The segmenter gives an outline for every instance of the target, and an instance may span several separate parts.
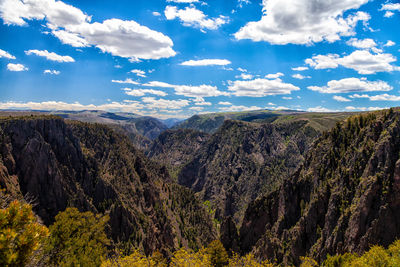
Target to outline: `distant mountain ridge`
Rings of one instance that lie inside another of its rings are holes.
[[[257,110],[255,111],[233,112],[215,113],[195,115],[177,124],[172,128],[177,129],[192,129],[212,134],[216,132],[223,124],[225,120],[236,120],[248,122],[265,123],[278,123],[284,121],[306,120],[311,122],[313,127],[321,131],[327,130],[334,126],[335,122],[346,118],[357,113],[342,112],[326,113],[318,113],[289,110],[271,111],[273,110]]]

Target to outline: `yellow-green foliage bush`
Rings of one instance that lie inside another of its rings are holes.
[[[255,258],[253,254],[250,253],[245,256],[241,257],[240,257],[236,254],[233,255],[229,260],[229,267],[245,267],[249,266],[256,267],[274,267],[275,265],[271,263],[267,260],[260,262]]]
[[[24,266],[29,263],[32,259],[34,252],[40,248],[41,243],[48,235],[48,229],[37,222],[37,218],[35,217],[29,204],[24,204],[18,201],[14,201],[6,208],[0,210],[0,266]]]
[[[142,254],[137,250],[136,249],[133,253],[128,256],[118,258],[113,260],[109,259],[105,261],[101,264],[101,267],[111,267],[115,266],[122,267],[143,267],[141,266],[150,267],[168,267],[167,262],[165,258],[163,258],[162,254],[161,254],[157,252],[152,255],[152,257],[147,257]]]
[[[110,243],[105,232],[105,227],[109,219],[108,216],[95,215],[90,212],[80,212],[75,208],[67,208],[64,212],[60,212],[55,218],[54,224],[49,227],[50,231],[50,235],[45,248],[45,252],[48,257],[49,264],[59,266],[99,266],[106,255],[107,250],[106,246]]]
[[[360,256],[353,254],[347,253],[343,255],[328,256],[321,266],[326,267],[384,267],[396,267],[400,266],[400,239],[391,244],[387,250],[380,246],[373,246],[371,249]]]
[[[207,253],[206,249],[201,249],[197,252],[193,252],[192,250],[187,250],[182,248],[174,253],[170,266],[177,267],[199,267],[212,266],[211,261],[211,256]]]

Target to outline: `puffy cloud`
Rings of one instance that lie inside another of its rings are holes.
[[[291,110],[291,108],[283,106],[279,106],[277,107],[271,106],[273,107],[269,106],[271,107],[267,107],[268,109],[273,110]]]
[[[124,80],[112,80],[113,83],[124,84],[128,84],[139,85],[139,83],[129,78],[128,78]]]
[[[10,63],[7,65],[7,69],[10,71],[18,72],[23,71],[25,71],[30,70],[28,68],[21,64],[16,64]]]
[[[188,97],[214,97],[223,95],[227,96],[230,93],[219,91],[216,86],[205,85],[195,86],[181,85],[177,85],[179,86],[174,86],[175,94],[180,95],[182,95]]]
[[[296,74],[292,75],[293,78],[303,80],[304,79],[308,79],[312,77],[310,76],[305,76],[301,74]]]
[[[287,100],[292,100],[294,98],[290,97],[282,97],[282,99]]]
[[[97,47],[103,52],[107,52],[115,56],[129,58],[133,61],[137,61],[141,59],[157,59],[175,56],[176,52],[172,49],[173,43],[171,39],[163,34],[152,30],[133,21],[126,21],[118,19],[105,20],[103,23],[87,23],[70,27],[69,30],[80,35],[89,43]]]
[[[165,16],[166,16],[167,20],[173,20],[177,18],[181,20],[181,21],[184,26],[198,28],[202,30],[206,29],[211,30],[216,30],[221,26],[229,22],[229,18],[221,15],[217,18],[210,18],[201,11],[192,6],[184,9],[179,9],[174,6],[167,6],[164,12]]]
[[[384,17],[389,18],[395,15],[394,14],[394,13],[390,11],[386,11],[384,15]]]
[[[400,96],[391,95],[387,94],[376,95],[374,96],[370,96],[366,94],[361,95],[357,94],[353,94],[355,95],[351,95],[350,98],[367,98],[371,101],[400,101]]]
[[[58,75],[60,74],[60,71],[54,70],[50,70],[47,69],[46,71],[45,69],[43,73],[45,74]]]
[[[204,110],[204,107],[197,106],[195,107],[191,107],[188,109],[196,111],[200,111]]]
[[[400,11],[400,3],[388,3],[386,4],[382,4],[382,6],[380,10],[383,11]]]
[[[292,68],[293,71],[304,71],[310,69],[308,67],[304,67],[300,66],[301,67]]]
[[[245,5],[251,4],[251,1],[249,0],[238,0],[238,7],[241,8]]]
[[[350,36],[355,34],[354,29],[359,21],[367,22],[370,18],[369,14],[362,12],[353,13],[344,18],[343,13],[349,10],[356,9],[369,1],[367,0],[320,1],[318,0],[289,0],[285,1],[279,0],[263,0],[263,15],[260,21],[249,22],[235,34],[235,38],[239,40],[244,39],[250,39],[254,41],[265,41],[274,44],[282,45],[291,43],[294,44],[310,44],[324,41],[333,42],[338,40],[343,36]]]
[[[161,16],[161,13],[160,13],[156,11],[151,13],[154,15],[152,16],[157,16],[157,17]]]
[[[151,87],[168,88],[172,88],[175,90],[175,94],[178,95],[182,95],[188,97],[192,97],[196,98],[201,97],[212,97],[224,95],[226,96],[230,93],[219,91],[216,86],[204,85],[195,86],[189,85],[174,85],[162,82],[154,81],[150,82],[142,85],[145,86]]]
[[[19,0],[2,0],[0,7],[0,16],[6,24],[25,25],[27,20],[46,20],[47,24],[53,35],[60,39],[62,43],[77,47],[94,46],[98,48],[103,52],[137,61],[141,59],[157,59],[175,56],[176,52],[172,49],[173,43],[169,37],[159,32],[152,30],[133,21],[128,21],[117,19],[110,19],[106,20],[101,23],[97,22],[91,23],[91,17],[85,14],[79,9],[60,1],[50,0],[26,0],[23,2]]]
[[[336,112],[336,110],[332,110],[321,106],[316,106],[318,107],[308,108],[307,111],[310,112]]]
[[[70,25],[75,25],[84,23],[90,21],[90,17],[85,14],[79,9],[60,1],[50,0],[27,0],[23,1],[17,0],[2,0],[0,7],[0,15],[4,22],[9,25],[12,24],[21,26],[26,25],[26,20],[34,20],[32,19],[41,20],[46,19],[52,28]]]
[[[144,84],[142,85],[144,86],[151,87],[168,88],[172,88],[175,86],[168,83],[156,81],[152,81]]]
[[[253,75],[244,73],[239,74],[241,75],[236,75],[235,78],[239,79],[248,80],[253,79]]]
[[[377,72],[388,72],[396,70],[400,69],[390,64],[397,60],[393,55],[385,53],[385,54],[380,53],[376,54],[372,54],[368,51],[356,51],[351,54],[342,58],[338,61],[340,65],[344,66],[344,67],[356,70],[360,74],[373,74]]]
[[[344,108],[349,111],[373,111],[385,109],[387,108],[375,107],[360,107],[348,106]]]
[[[198,0],[167,0],[167,2],[182,3],[197,3],[200,1]]]
[[[1,49],[0,50],[0,58],[16,59],[15,56],[12,55],[5,51]]]
[[[239,67],[240,68],[237,68],[238,71],[243,72],[247,72],[247,70]]]
[[[224,59],[204,59],[202,60],[192,60],[186,61],[180,64],[180,65],[187,66],[213,66],[211,65],[223,66],[231,64],[232,63],[228,60]]]
[[[234,105],[227,107],[220,107],[219,110],[225,112],[233,112],[246,111],[259,110],[263,109],[261,107],[253,106],[250,107],[241,105],[237,106]]]
[[[67,44],[72,46],[75,47],[86,47],[90,46],[88,41],[85,39],[81,37],[76,33],[72,33],[64,30],[54,30],[53,29],[52,34],[60,40],[63,44]]]
[[[393,16],[395,14],[391,11],[400,11],[400,3],[385,3],[387,4],[382,4],[380,11],[386,11],[384,15],[384,17],[389,18]]]
[[[142,108],[144,107],[142,104],[136,101],[131,101],[124,103],[114,102],[98,105],[89,104],[89,105],[80,104],[79,102],[72,103],[68,103],[60,101],[55,101],[33,102],[0,102],[0,109],[19,109],[42,110],[71,110],[75,111],[86,110],[101,110],[116,111],[127,112],[140,113]]]
[[[203,97],[198,97],[194,99],[195,105],[198,106],[210,106],[213,104],[210,102],[206,102]]]
[[[224,105],[229,106],[233,104],[230,102],[226,102],[222,101],[218,103],[220,105]]]
[[[24,54],[31,55],[33,54],[39,56],[44,57],[48,60],[59,62],[75,62],[75,61],[72,57],[68,56],[62,56],[57,54],[53,52],[49,52],[46,50],[29,50],[24,52],[26,53]]]
[[[386,44],[383,46],[390,47],[396,45],[396,43],[390,40],[388,40]]]
[[[306,59],[305,63],[316,69],[324,69],[337,68],[339,65],[356,71],[360,74],[374,74],[378,72],[389,72],[393,71],[400,70],[400,68],[391,64],[397,60],[393,55],[386,53],[378,53],[374,54],[369,51],[365,50],[357,50],[349,55],[342,57],[336,54],[320,55],[314,56],[310,59]]]
[[[309,86],[308,89],[322,93],[344,93],[359,92],[382,91],[389,91],[394,88],[384,81],[367,81],[362,79],[354,78],[345,78],[347,79],[329,81],[326,86],[319,87],[317,86]]]
[[[333,99],[339,102],[351,102],[351,100],[347,98],[340,96],[333,96]]]
[[[321,55],[313,56],[311,59],[307,59],[306,58],[305,63],[309,65],[315,69],[322,69],[337,68],[339,65],[337,61],[339,57],[339,55],[335,54],[330,54],[326,55]]]
[[[284,76],[284,74],[280,72],[273,74],[269,74],[265,76],[265,78],[270,79],[276,79],[280,77]]]
[[[270,79],[260,79],[253,79],[255,80],[244,81],[238,80],[230,83],[228,88],[230,92],[231,90],[235,96],[263,97],[270,95],[289,94],[293,91],[301,90],[300,88],[291,84],[282,82],[281,79],[268,80]]]
[[[372,39],[368,38],[361,40],[360,40],[356,38],[351,38],[350,40],[346,42],[348,45],[361,49],[370,49],[377,46],[376,42]]]
[[[150,94],[160,96],[164,96],[168,95],[166,92],[158,90],[148,89],[138,89],[124,88],[125,94],[128,95],[138,97],[145,96],[143,95]]]
[[[138,69],[134,69],[129,72],[136,74],[137,76],[145,78],[146,76],[146,72]]]
[[[143,97],[141,102],[145,103],[147,108],[152,109],[174,109],[172,110],[180,109],[189,105],[190,104],[189,100],[181,100],[183,99],[177,100],[171,100],[161,99],[156,99],[153,97]]]

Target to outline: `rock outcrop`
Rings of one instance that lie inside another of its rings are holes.
[[[249,123],[240,121],[226,120],[223,125],[195,154],[193,160],[183,167],[178,176],[178,182],[182,185],[192,188],[205,201],[210,201],[215,209],[215,218],[221,221],[227,216],[232,216],[236,224],[240,223],[243,217],[245,209],[250,202],[261,195],[271,191],[278,187],[285,177],[289,176],[303,161],[303,155],[307,150],[313,139],[317,137],[320,133],[307,125],[307,121],[298,121],[276,125],[268,124]]]
[[[126,136],[119,134],[105,126],[78,122],[66,122],[60,118],[47,116],[33,117],[7,118],[0,119],[0,186],[16,198],[26,198],[34,201],[34,210],[47,226],[53,222],[55,215],[69,206],[73,206],[82,211],[90,210],[96,213],[107,213],[110,217],[110,235],[115,242],[123,242],[143,249],[147,253],[159,250],[166,254],[181,246],[198,247],[206,244],[215,238],[215,231],[208,214],[191,191],[172,182],[166,168],[148,159],[134,147]]]
[[[328,254],[333,255],[348,252],[362,253],[375,244],[387,246],[400,237],[400,115],[398,111],[389,110],[356,116],[336,125],[329,133],[325,133],[314,145],[307,154],[303,166],[278,189],[263,197],[252,202],[247,209],[240,230],[240,245],[243,253],[253,250],[260,258],[276,259],[279,263],[299,265],[299,256],[310,256],[321,262]]]

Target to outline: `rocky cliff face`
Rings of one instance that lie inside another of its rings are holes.
[[[15,197],[33,199],[35,203],[34,210],[47,225],[51,224],[56,214],[69,206],[74,206],[83,211],[89,210],[110,215],[110,235],[114,241],[122,241],[144,249],[148,253],[158,250],[168,253],[181,245],[194,247],[204,245],[216,237],[208,215],[191,191],[173,183],[170,178],[166,169],[144,157],[141,152],[134,148],[126,137],[117,133],[105,126],[75,122],[66,122],[58,117],[37,117],[9,118],[0,119],[0,185]]]
[[[157,139],[152,144],[145,154],[150,158],[163,164],[170,168],[171,173],[176,173],[191,160],[198,150],[209,140],[210,136],[209,134],[189,129],[178,129],[176,130],[168,130],[159,135]]]
[[[329,133],[324,134],[307,154],[303,166],[277,190],[251,203],[246,211],[240,231],[240,245],[243,252],[254,250],[257,255],[264,258],[275,259],[286,264],[293,263],[298,265],[300,256],[308,255],[320,261],[330,254],[349,252],[361,253],[374,244],[386,246],[400,237],[400,112],[391,110],[353,117],[342,123],[337,124]]]
[[[179,183],[191,188],[198,193],[204,201],[209,200],[215,210],[215,217],[220,221],[226,216],[232,216],[236,223],[240,222],[248,203],[262,194],[270,191],[279,186],[282,180],[297,168],[303,159],[303,155],[313,140],[320,133],[307,126],[307,121],[300,121],[275,125],[250,123],[238,121],[227,120],[219,130],[195,154],[193,160],[183,167],[178,177]]]

